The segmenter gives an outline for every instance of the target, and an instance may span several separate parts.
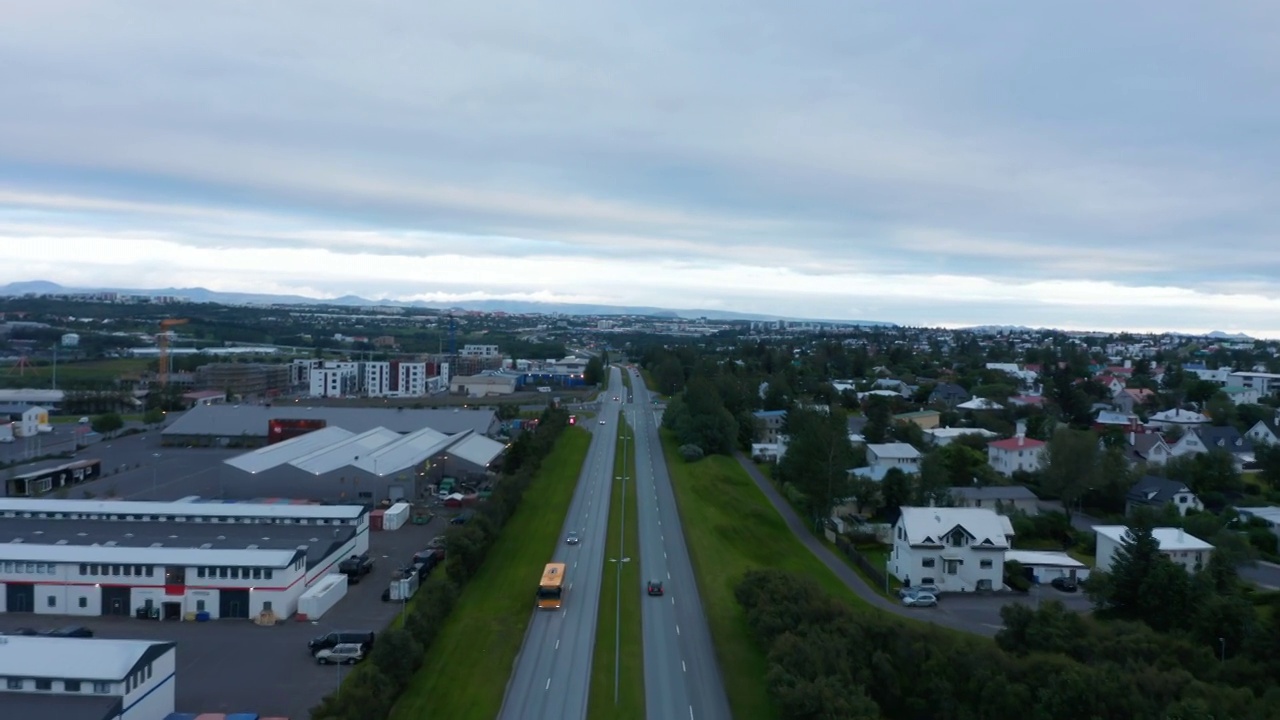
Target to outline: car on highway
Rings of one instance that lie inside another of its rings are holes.
[[[664,592],[662,581],[652,580],[647,583],[647,594],[651,596],[662,596]]]
[[[572,531],[567,534],[566,540],[566,544],[573,545],[579,544],[580,540],[578,533],[576,531]]]
[[[316,652],[315,657],[318,663],[323,665],[332,664],[355,664],[364,658],[365,652],[363,646],[357,643],[343,643],[330,648],[322,649]]]
[[[606,421],[602,419],[598,421],[599,426],[600,425],[606,425]]]
[[[903,597],[901,602],[904,606],[911,607],[935,607],[938,603],[937,598],[933,593],[925,592],[917,592]]]
[[[898,590],[898,595],[900,599],[910,595],[922,592],[936,596],[941,591],[935,584],[923,584],[915,586],[904,586]]]
[[[1076,579],[1068,576],[1060,576],[1053,579],[1050,584],[1054,588],[1062,592],[1073,593],[1078,590],[1078,583]]]

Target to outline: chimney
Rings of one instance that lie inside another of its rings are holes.
[[[1178,538],[1180,542],[1185,541],[1185,530],[1181,528],[1179,528]]]
[[[1136,445],[1136,431],[1131,430],[1129,437],[1129,443],[1131,446]]]
[[[1019,420],[1016,424],[1016,428],[1015,435],[1020,439],[1024,438],[1026,434],[1026,422],[1023,420]]]

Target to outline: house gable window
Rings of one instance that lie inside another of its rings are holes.
[[[949,544],[953,547],[962,547],[967,544],[967,537],[965,532],[961,529],[958,528],[953,530],[949,537]]]

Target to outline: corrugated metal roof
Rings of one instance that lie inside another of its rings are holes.
[[[339,427],[326,427],[282,442],[269,445],[224,461],[227,464],[249,473],[259,473],[290,462],[298,458],[332,446],[352,437],[354,433]]]
[[[298,457],[288,463],[301,470],[317,475],[329,472],[350,465],[378,449],[401,439],[401,434],[386,428],[379,427],[364,433],[352,436],[332,445]]]
[[[464,437],[455,441],[446,451],[472,464],[484,467],[498,457],[507,448],[504,444],[483,436],[474,434],[469,434]]]
[[[0,514],[43,513],[115,515],[220,518],[258,518],[269,519],[288,518],[311,519],[355,519],[366,513],[366,508],[360,505],[259,504],[255,503],[209,503],[185,501],[171,502],[11,498],[0,498]]]
[[[34,678],[60,678],[117,682],[123,680],[143,658],[150,654],[161,653],[174,644],[169,642],[96,638],[68,638],[17,636],[6,636],[0,654],[0,676]]]
[[[39,545],[27,543],[0,543],[0,561],[19,561],[39,563],[89,563],[194,566],[238,566],[284,568],[290,565],[297,554],[296,550],[234,549],[58,545]]]
[[[407,435],[374,451],[354,462],[350,465],[375,475],[384,476],[398,472],[424,461],[447,448],[452,441],[450,437],[428,427]]]
[[[456,408],[448,409],[313,407],[291,404],[281,404],[269,406],[212,404],[198,406],[186,412],[161,432],[163,436],[266,437],[270,419],[300,419],[323,420],[329,425],[343,427],[358,434],[382,426],[402,434],[428,427],[445,434],[455,434],[469,430],[486,434],[495,421],[495,411],[491,409]]]

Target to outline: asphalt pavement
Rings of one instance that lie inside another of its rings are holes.
[[[603,403],[598,417],[587,421],[594,435],[554,555],[547,562],[566,562],[567,586],[562,607],[555,611],[532,609],[533,615],[508,685],[499,718],[506,720],[586,720],[602,575],[616,445],[618,403]],[[621,374],[615,369],[610,372],[608,395],[622,393]],[[578,531],[581,541],[575,546],[563,542],[569,531]],[[530,607],[534,606],[534,588],[529,588]]]
[[[640,376],[632,376],[633,391],[625,412],[633,429],[641,563],[643,580],[659,580],[665,585],[662,597],[645,597],[642,606],[646,716],[651,720],[730,720],[732,716],[690,560],[659,435],[659,413],[653,409],[649,393]]]

